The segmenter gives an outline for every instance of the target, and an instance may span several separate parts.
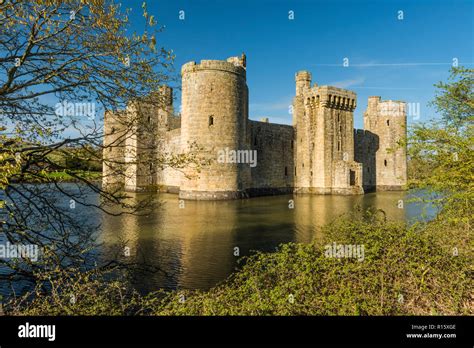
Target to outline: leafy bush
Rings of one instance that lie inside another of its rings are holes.
[[[243,267],[223,283],[207,291],[158,291],[142,296],[128,289],[126,285],[117,281],[106,282],[76,273],[73,280],[61,277],[52,294],[36,296],[33,301],[14,301],[7,306],[13,314],[44,315],[72,314],[79,315],[294,315],[464,315],[474,313],[473,287],[472,252],[469,246],[469,235],[464,226],[451,224],[449,233],[441,220],[409,227],[403,224],[387,221],[380,213],[368,212],[363,216],[357,213],[343,217],[324,228],[324,236],[322,240],[309,244],[285,244],[275,253],[258,253],[246,259]],[[331,258],[325,256],[325,245],[334,243],[364,245],[364,260],[359,262],[356,258]],[[453,245],[457,246],[457,254],[441,235],[450,234]],[[71,294],[77,294],[76,303],[70,303]]]

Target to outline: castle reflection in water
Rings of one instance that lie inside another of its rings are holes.
[[[103,244],[102,255],[107,258],[117,251],[120,241],[125,242],[130,251],[130,261],[137,262],[137,267],[128,274],[135,288],[143,292],[153,291],[159,288],[175,288],[208,289],[224,279],[236,268],[239,257],[235,255],[237,249],[240,256],[248,255],[257,250],[264,251],[273,251],[280,243],[293,242],[309,243],[322,234],[321,227],[343,214],[352,211],[358,206],[365,210],[370,207],[384,210],[388,219],[403,221],[421,217],[424,207],[413,203],[406,203],[408,192],[381,192],[358,196],[318,195],[291,195],[263,197],[244,200],[226,201],[185,201],[182,209],[176,195],[167,194],[155,195],[159,206],[146,215],[125,215],[117,216],[103,215],[101,240]],[[151,273],[140,270],[144,265],[156,267],[161,271]],[[290,200],[294,201],[294,209],[289,208]],[[139,199],[143,194],[135,194],[134,199]],[[400,205],[401,199],[404,203],[402,209]]]

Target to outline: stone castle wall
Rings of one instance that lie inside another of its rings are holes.
[[[180,169],[174,168],[170,165],[169,159],[162,169],[157,169],[157,184],[160,190],[175,193],[179,193],[179,189],[182,181],[184,178],[184,174]],[[181,131],[180,127],[166,132],[165,136],[165,140],[166,147],[163,149],[162,154],[165,158],[170,159],[171,156],[181,153]]]
[[[171,130],[180,129],[181,127],[181,117],[170,115],[168,118],[168,129]]]
[[[257,166],[251,169],[251,183],[249,186],[255,194],[271,194],[281,192],[291,192],[294,186],[294,172],[293,147],[294,131],[293,127],[285,125],[274,124],[266,122],[250,121],[250,148],[257,151]]]
[[[121,115],[106,114],[104,145],[113,143],[122,130],[117,123],[117,119],[135,120],[131,123],[132,132],[112,150],[104,149],[104,159],[122,159],[125,176],[106,175],[114,172],[104,161],[104,185],[122,184],[126,190],[136,191],[151,189],[178,193],[181,199],[214,200],[293,192],[323,194],[360,194],[376,189],[401,189],[406,183],[406,147],[397,147],[398,142],[406,137],[406,117],[405,104],[401,102],[382,102],[379,97],[371,97],[364,118],[364,130],[354,130],[353,112],[357,104],[357,98],[354,92],[336,87],[311,85],[311,73],[302,70],[296,74],[296,95],[293,101],[293,126],[274,124],[267,122],[250,121],[248,117],[248,88],[246,82],[246,57],[231,57],[225,61],[203,60],[199,63],[190,62],[182,66],[182,111],[180,117],[174,114],[171,88],[164,86],[152,97],[160,106],[132,102]],[[173,156],[193,151],[196,156],[208,163],[198,170],[194,167],[172,168]],[[233,161],[221,161],[221,151],[235,151],[256,154],[256,163],[240,163]]]
[[[355,161],[363,164],[362,175],[362,180],[364,191],[367,192],[374,191],[376,188],[376,153],[379,148],[379,137],[374,133],[368,130],[354,129],[355,157]]]

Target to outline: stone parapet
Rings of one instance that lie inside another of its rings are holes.
[[[246,70],[243,66],[239,65],[235,65],[235,63],[226,61],[216,60],[203,60],[198,64],[193,61],[187,63],[183,65],[181,71],[181,76],[189,73],[193,73],[198,71],[209,70],[222,71],[231,73],[239,75],[246,76]]]

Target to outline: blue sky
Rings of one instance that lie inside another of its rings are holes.
[[[268,115],[271,122],[291,124],[291,116],[288,111],[294,92],[294,73],[299,70],[309,70],[313,76],[313,81],[321,85],[334,85],[355,91],[358,96],[358,106],[355,112],[355,127],[362,128],[362,115],[369,95],[380,95],[384,99],[403,100],[409,102],[420,103],[421,111],[419,121],[428,121],[435,113],[425,104],[433,99],[434,89],[433,84],[448,77],[448,71],[455,57],[462,66],[474,67],[474,1],[460,0],[438,1],[389,1],[362,1],[254,0],[225,1],[221,0],[154,0],[148,2],[148,11],[155,16],[160,24],[165,25],[165,30],[158,38],[158,45],[174,50],[176,71],[187,61],[206,59],[225,59],[245,52],[247,56],[247,81],[250,92],[250,118],[255,119]],[[134,8],[131,19],[135,29],[140,30],[141,16],[141,1],[124,1],[122,6]],[[343,60],[346,56],[349,60],[349,67],[342,67]],[[179,20],[179,10],[184,10],[185,20]],[[294,20],[289,20],[289,11],[294,11]],[[399,20],[399,11],[403,11],[403,20]],[[179,91],[176,102],[177,106],[180,102]]]

